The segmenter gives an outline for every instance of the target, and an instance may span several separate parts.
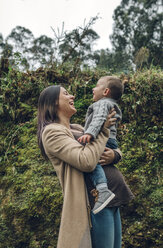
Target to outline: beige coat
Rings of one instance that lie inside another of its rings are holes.
[[[109,133],[108,129],[104,128],[95,141],[84,146],[78,143],[74,138],[70,130],[63,125],[54,123],[47,126],[43,132],[42,137],[43,145],[46,153],[53,165],[61,184],[63,191],[64,199],[63,204],[61,221],[57,248],[92,248],[91,242],[88,213],[87,209],[88,205],[87,196],[83,174],[82,172],[91,172],[95,167],[98,162],[100,157],[104,150],[106,143],[108,139]]]

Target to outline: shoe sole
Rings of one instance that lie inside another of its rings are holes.
[[[93,211],[92,210],[93,214],[97,214],[98,213],[107,206],[107,205],[115,196],[115,194],[112,194],[100,207]]]

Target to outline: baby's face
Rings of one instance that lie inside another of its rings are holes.
[[[97,101],[104,97],[103,92],[104,94],[105,89],[104,84],[103,85],[102,80],[99,80],[97,83],[95,88],[93,88],[93,100],[96,101]]]

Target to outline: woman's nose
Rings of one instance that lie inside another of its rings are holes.
[[[75,99],[75,96],[71,95],[71,98],[74,99]]]

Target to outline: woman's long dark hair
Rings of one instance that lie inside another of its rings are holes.
[[[46,125],[50,124],[51,123],[58,122],[59,120],[57,111],[58,113],[59,99],[60,90],[61,86],[59,85],[55,85],[45,88],[41,93],[38,102],[38,121],[37,130],[38,144],[40,148],[41,152],[41,153],[45,159],[49,159],[48,158],[45,152],[42,142],[42,133]]]

